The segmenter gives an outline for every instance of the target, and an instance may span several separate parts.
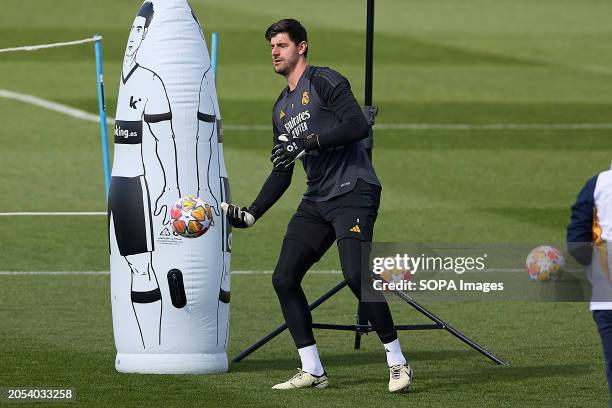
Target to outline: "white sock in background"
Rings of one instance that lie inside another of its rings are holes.
[[[314,344],[309,346],[298,349],[302,365],[302,370],[307,372],[315,376],[321,376],[324,372],[323,368],[316,345]]]
[[[402,365],[406,364],[406,359],[403,354],[400,347],[399,338],[389,343],[385,343],[384,346],[386,353],[387,362],[389,367],[396,365]]]

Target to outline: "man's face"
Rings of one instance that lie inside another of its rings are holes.
[[[145,35],[145,26],[146,18],[139,16],[137,16],[134,21],[133,25],[131,29],[128,41],[126,52],[126,56],[130,56],[134,55],[140,46]]]
[[[298,46],[292,41],[287,33],[280,33],[270,39],[271,53],[275,72],[285,76],[292,72],[306,48],[306,42],[302,42]]]

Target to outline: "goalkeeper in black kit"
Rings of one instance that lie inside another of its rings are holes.
[[[312,319],[305,295],[300,285],[305,274],[336,241],[343,274],[354,295],[361,301],[361,263],[363,252],[369,250],[380,201],[381,187],[362,140],[369,136],[369,126],[345,77],[330,68],[307,65],[308,42],[305,28],[297,20],[285,19],[271,25],[264,35],[270,44],[274,70],[286,78],[287,86],[281,93],[273,108],[273,146],[271,158],[274,168],[249,208],[223,203],[229,222],[236,228],[250,227],[280,198],[290,185],[296,159],[301,161],[307,176],[307,187],[302,200],[288,225],[279,258],[272,277],[273,285],[278,296],[283,314],[300,356],[302,367],[296,375],[287,381],[274,385],[272,389],[325,388],[330,384],[320,359],[312,329]],[[412,371],[401,350],[397,334],[388,305],[383,299],[376,302],[363,302],[360,313],[371,322],[384,346],[390,371],[389,392],[407,390],[412,382]]]

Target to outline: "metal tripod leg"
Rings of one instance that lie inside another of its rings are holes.
[[[367,319],[363,317],[362,304],[363,303],[359,302],[357,307],[356,322],[355,334],[354,347],[355,351],[360,349],[361,337],[365,332],[366,335],[369,330],[364,330],[360,328],[370,325]]]
[[[285,323],[278,327],[270,333],[240,353],[232,359],[232,362],[236,363],[240,361],[261,347],[287,329],[287,324]],[[316,301],[309,305],[309,310],[313,310],[335,294],[347,285],[347,283],[345,279],[333,288],[317,299]]]
[[[409,296],[400,291],[393,291],[393,293],[436,324],[426,325],[397,325],[396,330],[415,330],[444,329],[465,343],[497,364],[502,365],[507,365],[509,364],[469,338],[459,331],[419,304]],[[357,324],[353,326],[324,324],[319,324],[313,323],[313,328],[321,328],[335,330],[353,330],[356,332],[355,343],[355,349],[359,349],[360,345],[360,338],[363,333],[367,333],[373,329],[361,315],[360,305],[358,306],[357,317]],[[287,328],[287,324],[284,323],[232,359],[232,362],[237,363],[264,345],[282,332]],[[313,310],[346,286],[347,282],[344,280],[327,292],[310,305],[308,309]]]
[[[413,299],[411,297],[400,291],[393,291],[394,294],[416,309],[418,311],[434,322],[441,326],[441,328],[447,331],[468,345],[494,362],[499,365],[508,365],[508,363],[469,338],[462,333],[419,304]]]

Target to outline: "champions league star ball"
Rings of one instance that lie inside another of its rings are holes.
[[[532,250],[527,257],[526,262],[526,270],[531,280],[545,282],[545,281],[558,280],[560,276],[565,263],[564,257],[557,248],[550,246],[539,246]]]
[[[187,238],[197,238],[206,233],[213,223],[213,216],[211,207],[201,199],[195,196],[187,196],[178,200],[174,205],[171,212],[172,225],[175,232],[181,236]]]

